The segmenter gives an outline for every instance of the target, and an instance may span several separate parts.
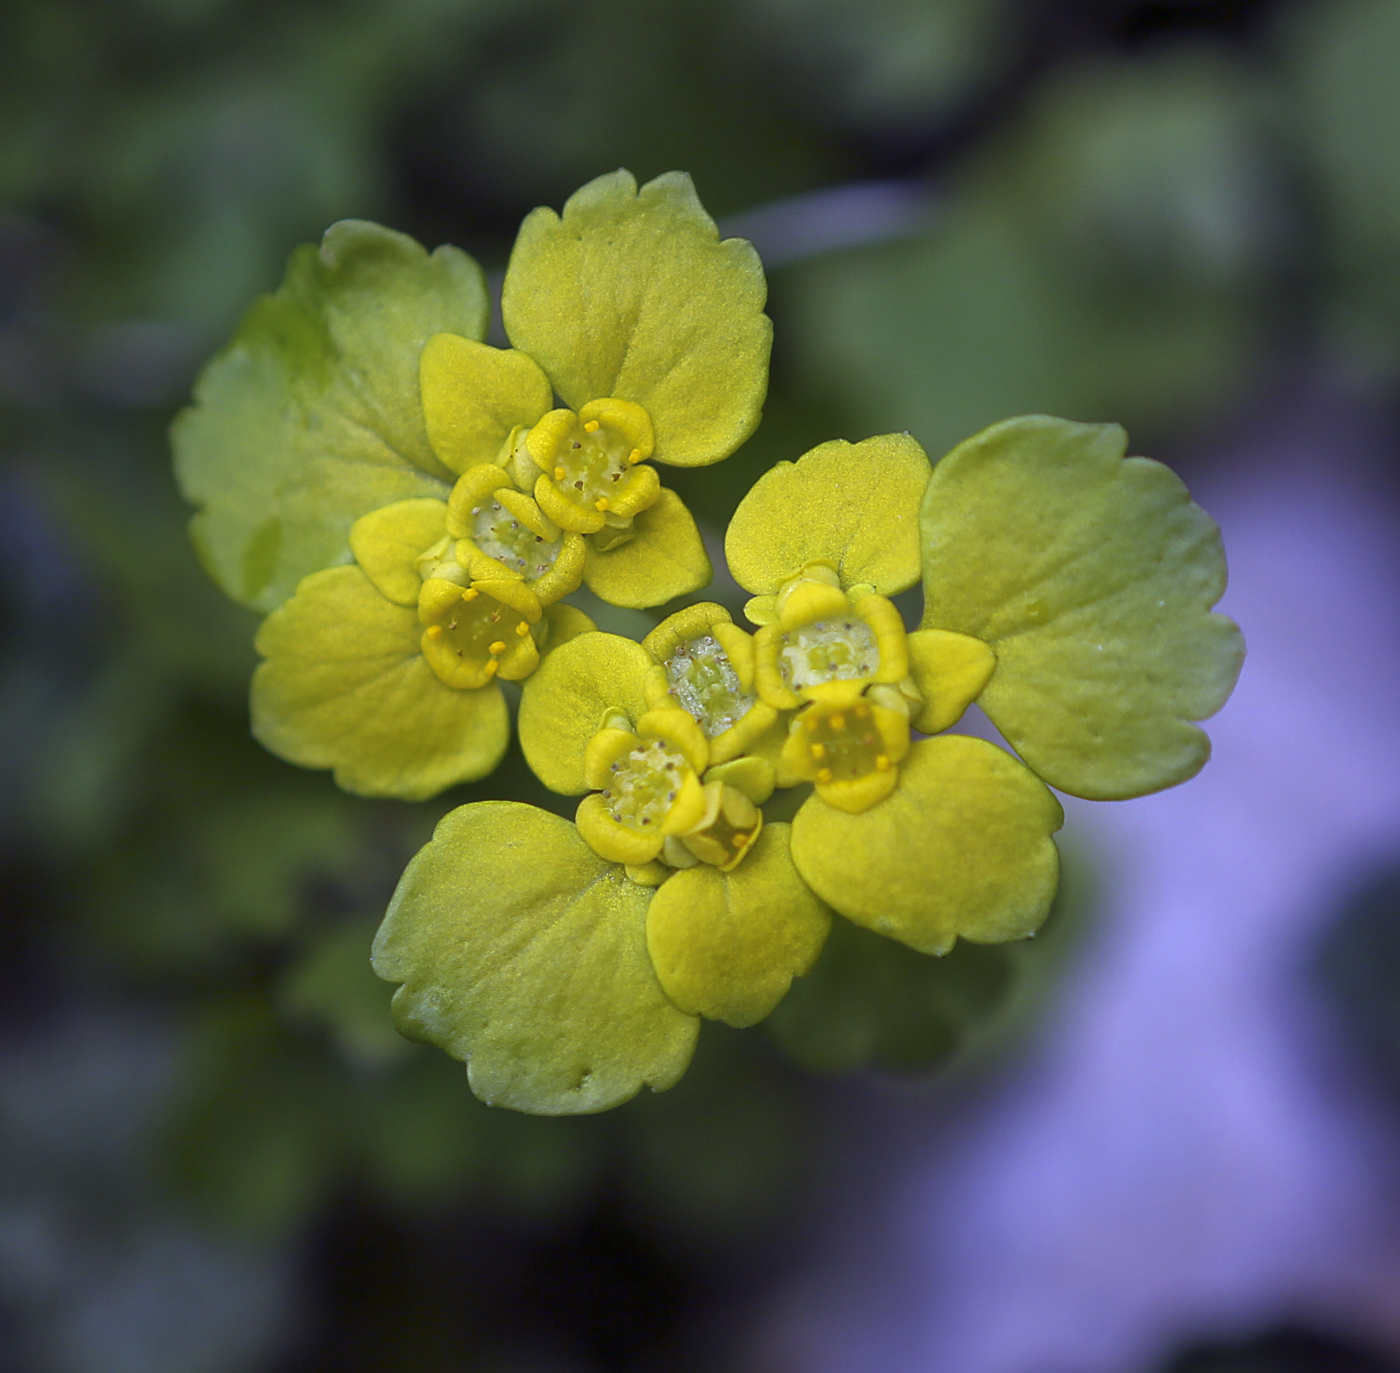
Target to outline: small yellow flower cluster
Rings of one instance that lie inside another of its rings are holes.
[[[230,593],[265,611],[252,707],[257,736],[290,761],[331,769],[349,790],[417,799],[492,770],[510,729],[501,682],[519,682],[518,734],[527,763],[548,789],[579,799],[573,822],[515,801],[482,801],[453,810],[406,870],[375,945],[375,969],[394,983],[397,1023],[467,1062],[471,1086],[485,1101],[539,1113],[600,1111],[683,1073],[702,1017],[745,1027],[765,1018],[822,952],[834,914],[935,956],[962,939],[993,943],[1033,934],[1056,893],[1061,806],[1050,788],[1101,800],[1139,795],[1189,778],[1209,754],[1200,721],[1228,697],[1244,651],[1235,625],[1211,611],[1225,585],[1218,531],[1165,467],[1127,456],[1122,430],[1031,415],[990,427],[933,465],[909,434],[827,443],[764,474],[739,504],[723,546],[752,634],[718,603],[694,603],[660,621],[642,641],[602,632],[567,598],[583,586],[619,607],[648,608],[701,589],[711,568],[693,520],[652,463],[699,467],[727,457],[755,426],[765,391],[769,338],[762,273],[749,245],[721,240],[682,176],[640,187],[620,172],[525,220],[502,290],[509,349],[486,345],[478,281],[453,249],[431,255],[375,226],[338,226],[249,317],[176,427],[177,457],[207,564]],[[976,701],[1018,754],[953,728]],[[922,582],[923,615],[911,629],[896,599]]]

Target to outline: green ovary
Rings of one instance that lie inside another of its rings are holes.
[[[498,501],[490,501],[472,508],[472,539],[483,554],[497,560],[530,582],[550,572],[562,546],[558,540],[545,540],[517,519]]]
[[[611,765],[609,779],[603,794],[613,820],[640,831],[654,831],[665,817],[676,798],[689,764],[681,752],[663,741],[654,739],[640,744]]]
[[[723,648],[712,635],[703,635],[681,644],[664,664],[670,693],[680,707],[696,719],[707,737],[713,738],[736,724],[754,706],[756,698],[743,690],[740,680]]]
[[[852,616],[841,620],[822,620],[791,630],[782,636],[779,654],[779,668],[783,683],[796,690],[831,681],[857,679],[873,676],[879,667],[880,657],[874,633],[864,620]]]

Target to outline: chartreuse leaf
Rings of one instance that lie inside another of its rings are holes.
[[[706,863],[674,873],[657,889],[646,918],[647,945],[654,968],[667,994],[679,1008],[743,1028],[764,1019],[784,997],[793,978],[807,973],[821,951],[831,924],[830,911],[801,880],[789,855],[789,825],[768,824],[743,862],[726,874]]]
[[[630,172],[620,171],[597,178],[571,196],[561,217],[548,208],[536,209],[522,223],[503,284],[502,314],[510,342],[540,363],[565,403],[574,410],[591,400],[613,396],[644,406],[655,427],[657,462],[686,467],[708,465],[730,455],[757,426],[767,386],[771,323],[763,313],[767,289],[758,255],[747,241],[720,238],[686,174],[668,173],[639,188]]]
[[[431,498],[416,498],[395,503],[368,513],[355,522],[349,533],[349,544],[357,562],[381,594],[399,606],[416,607],[424,583],[417,559],[446,533],[447,503]]]
[[[862,813],[849,814],[812,795],[792,822],[792,856],[798,871],[820,897],[847,918],[925,953],[945,954],[959,936],[974,942],[997,943],[1033,934],[1047,915],[1058,881],[1058,856],[1051,838],[1064,819],[1055,797],[1023,764],[992,744],[968,736],[945,735],[915,743],[900,766],[899,784],[886,800]]]
[[[436,455],[453,471],[461,474],[473,465],[500,462],[502,447],[515,426],[531,426],[550,409],[553,395],[549,380],[532,359],[516,350],[495,348],[470,338],[444,333],[431,338],[422,351],[420,373],[421,395],[427,431]]]
[[[1225,588],[1225,563],[1217,527],[1167,468],[1149,459],[1125,458],[1126,436],[1119,426],[1078,424],[1043,416],[1026,416],[994,425],[956,448],[936,466],[923,507],[925,627],[955,631],[986,641],[995,652],[998,666],[978,701],[1019,754],[1045,780],[1066,792],[1094,799],[1122,799],[1173,785],[1195,774],[1208,758],[1210,741],[1193,723],[1219,710],[1232,688],[1243,658],[1243,642],[1234,622],[1210,611]]]
[[[929,477],[929,462],[920,445],[907,434],[882,435],[853,444],[838,439],[818,446],[793,463],[780,462],[757,481],[740,504],[727,530],[725,550],[732,575],[745,589],[770,594],[814,560],[834,562],[844,587],[865,583],[886,596],[905,589],[918,581],[920,562],[918,508]]]
[[[646,1085],[662,1091],[676,1082],[692,1057],[699,1021],[672,1005],[657,982],[646,951],[644,920],[651,892],[593,853],[567,820],[516,802],[484,802],[458,808],[442,819],[431,842],[408,864],[375,942],[374,967],[382,978],[403,984],[394,997],[395,1020],[406,1035],[431,1042],[466,1062],[471,1089],[487,1103],[548,1116],[597,1112],[622,1103]]]
[[[584,771],[584,754],[589,741],[605,726],[609,712],[621,711],[634,725],[649,708],[643,685],[653,659],[639,643],[617,635],[583,632],[550,652],[523,685],[518,724],[521,746],[530,767],[548,788],[566,795],[580,795],[590,790]]]
[[[386,601],[357,566],[331,568],[304,579],[295,596],[263,621],[255,645],[266,660],[252,677],[253,734],[270,750],[303,767],[333,768],[338,785],[357,794],[422,800],[454,784],[484,776],[498,763],[508,741],[508,715],[499,686],[472,691],[451,689],[436,676],[418,651],[422,629],[416,611]]]
[[[611,604],[627,608],[644,608],[659,605],[673,598],[695,592],[709,584],[713,570],[695,521],[679,496],[663,487],[655,504],[634,517],[634,537],[607,552],[600,552],[589,543],[583,581],[594,594]]]
[[[479,338],[486,328],[487,300],[480,270],[471,258],[449,246],[429,254],[410,238],[364,221],[345,221],[330,228],[319,247],[305,244],[292,255],[282,287],[250,308],[230,345],[208,364],[195,387],[195,404],[178,417],[172,431],[177,474],[186,497],[200,507],[191,533],[210,574],[231,597],[257,610],[270,610],[291,595],[302,576],[348,559],[347,534],[354,520],[372,510],[414,496],[445,496],[450,474],[429,445],[419,398],[418,357],[428,338],[443,331]]]

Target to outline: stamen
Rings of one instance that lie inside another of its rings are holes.
[[[463,591],[462,596],[462,601],[470,603],[479,597],[480,592],[473,588],[468,588]]]
[[[599,421],[595,420],[586,421],[583,427],[585,432],[590,434],[595,433],[599,430],[600,426]]]
[[[529,634],[529,625],[526,621],[521,621],[516,628],[516,634],[522,638]]]
[[[434,624],[427,628],[426,633],[429,638],[435,640],[441,639],[444,635],[445,631],[442,625]]]
[[[498,656],[506,651],[507,645],[504,641],[496,641],[489,645],[488,651],[494,657]]]

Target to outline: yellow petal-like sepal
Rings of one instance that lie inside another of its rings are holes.
[[[459,335],[442,333],[429,338],[421,353],[419,377],[424,419],[434,452],[448,469],[462,474],[474,465],[496,462],[513,428],[531,425],[550,408],[553,393],[546,375],[528,355],[511,349],[499,349]]]
[[[699,774],[709,765],[709,745],[703,732],[692,716],[685,711],[675,707],[663,706],[649,710],[639,718],[636,724],[636,733],[643,739],[662,739],[675,746],[686,758],[692,768]]]
[[[827,560],[837,570],[842,588],[864,583],[889,596],[917,582],[921,565],[917,510],[931,471],[925,453],[908,434],[875,437],[853,445],[839,440],[820,445],[794,463],[780,463],[759,479],[740,504],[727,531],[725,549],[732,575],[750,593],[773,594],[811,563]]]
[[[422,583],[419,567],[419,557],[445,534],[448,506],[438,499],[420,498],[396,503],[363,516],[351,527],[349,541],[355,559],[378,591],[397,605],[408,607],[416,606]]]
[[[596,792],[582,798],[574,818],[580,835],[593,851],[610,862],[637,865],[648,863],[660,853],[664,838],[659,826],[646,833],[618,821],[609,810],[607,801],[601,793]]]

